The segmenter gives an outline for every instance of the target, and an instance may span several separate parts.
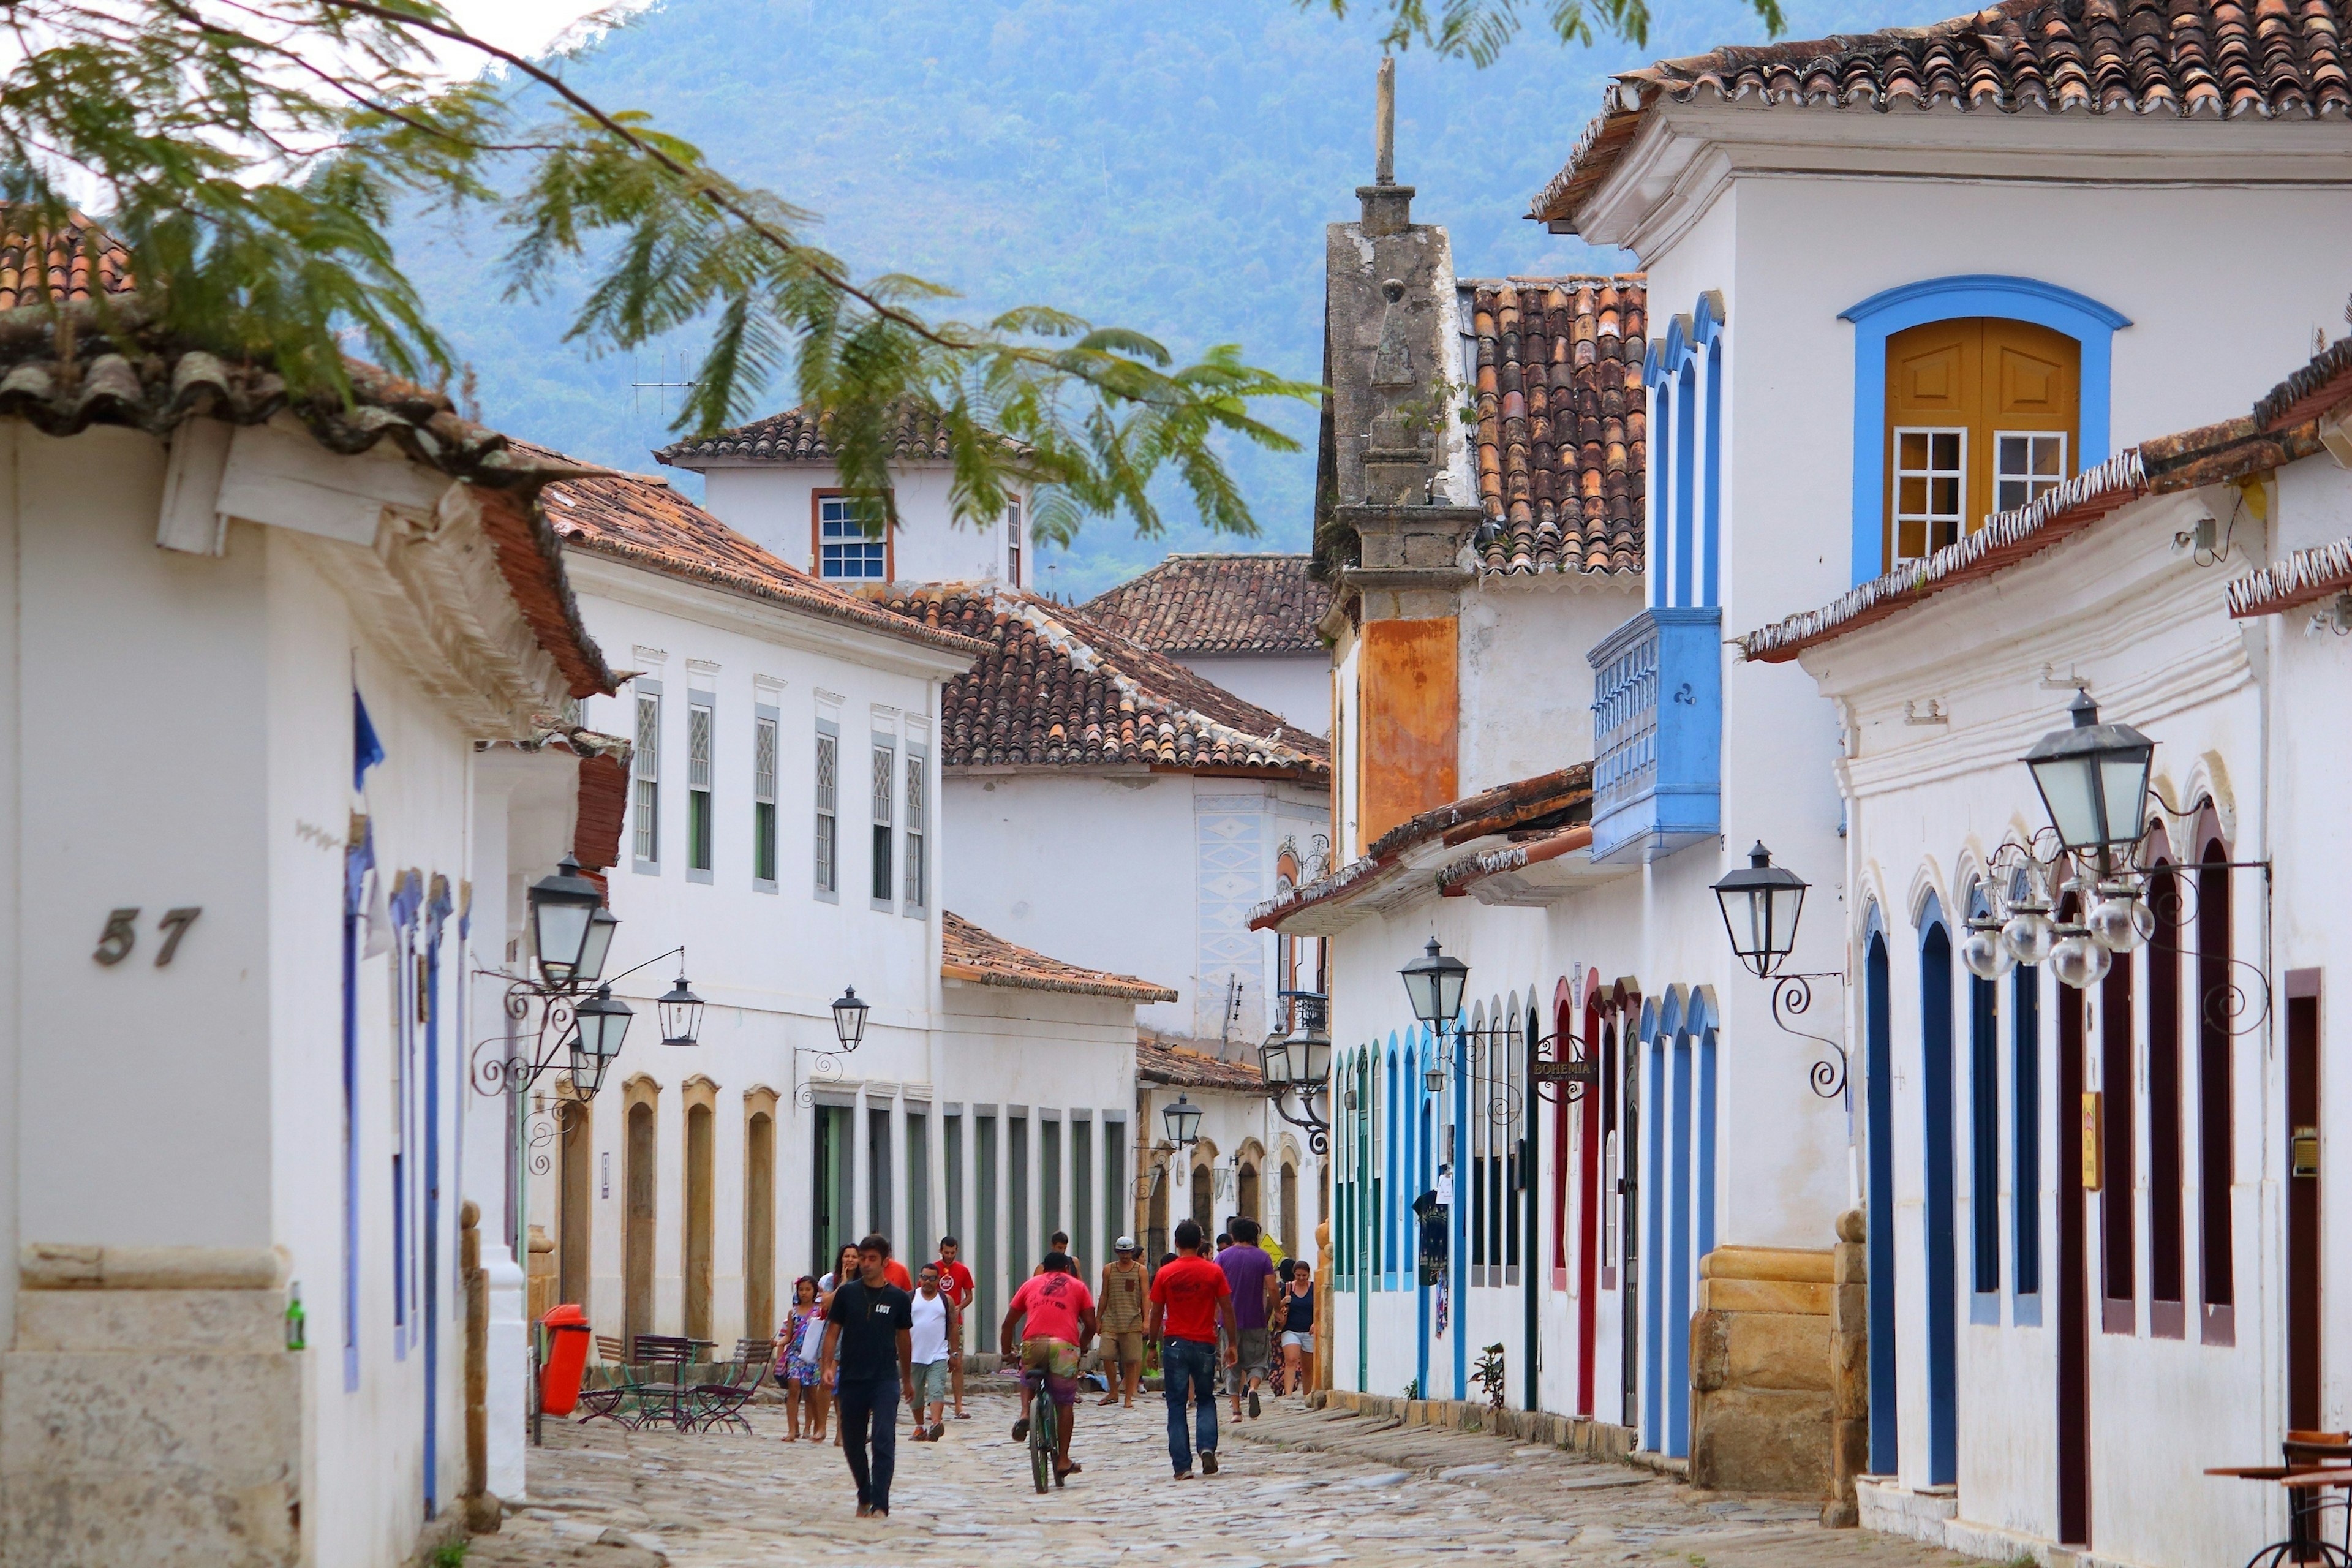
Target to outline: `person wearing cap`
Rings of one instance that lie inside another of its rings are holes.
[[[1097,1300],[1106,1393],[1097,1404],[1106,1406],[1120,1400],[1123,1373],[1124,1407],[1132,1409],[1142,1377],[1149,1276],[1133,1237],[1120,1236],[1115,1243],[1115,1259],[1103,1268]]]

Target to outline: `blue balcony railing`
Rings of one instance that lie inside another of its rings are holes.
[[[1720,833],[1721,674],[1719,608],[1652,607],[1611,634],[1587,655],[1595,674],[1595,756],[1591,858],[1596,861],[1656,858]]]

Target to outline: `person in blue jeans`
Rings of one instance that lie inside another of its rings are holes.
[[[887,1517],[895,1465],[896,1419],[900,1395],[914,1404],[911,1351],[911,1297],[887,1278],[890,1243],[877,1233],[859,1242],[859,1278],[835,1287],[819,1359],[820,1380],[835,1388],[845,1458],[858,1492],[857,1517]]]
[[[1234,1323],[1231,1286],[1223,1271],[1202,1255],[1202,1231],[1197,1221],[1187,1218],[1177,1226],[1174,1237],[1177,1257],[1159,1269],[1151,1281],[1147,1334],[1160,1340],[1164,1396],[1167,1402],[1169,1447],[1176,1480],[1193,1478],[1195,1436],[1202,1474],[1218,1473],[1217,1383],[1219,1326],[1225,1328],[1224,1364],[1233,1365],[1240,1336]],[[1188,1399],[1193,1404],[1195,1432],[1188,1434],[1184,1414]]]

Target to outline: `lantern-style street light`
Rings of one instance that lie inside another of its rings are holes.
[[[2045,734],[2024,757],[2063,848],[2074,855],[2095,857],[2103,874],[2112,869],[2111,849],[2137,843],[2145,832],[2142,807],[2147,796],[2154,742],[2131,725],[2099,721],[2097,706],[2084,689],[2069,706],[2073,727]]]
[[[1759,978],[1771,982],[1771,1011],[1774,1024],[1784,1032],[1822,1047],[1808,1076],[1811,1088],[1822,1098],[1834,1098],[1844,1092],[1848,1079],[1848,1056],[1840,1041],[1793,1026],[1789,1019],[1805,1015],[1812,1005],[1812,980],[1843,980],[1843,974],[1782,973],[1781,966],[1792,952],[1807,883],[1791,870],[1771,865],[1769,850],[1759,840],[1749,851],[1749,866],[1728,872],[1713,886],[1730,945],[1742,964]]]
[[[578,863],[569,853],[562,858],[555,873],[532,885],[527,895],[532,921],[533,956],[549,987],[561,988],[572,984],[580,975],[587,957],[594,915],[604,900],[596,883],[581,875]],[[594,954],[601,970],[603,952]],[[609,945],[609,925],[603,939]]]
[[[1790,870],[1771,865],[1769,851],[1759,840],[1751,849],[1748,867],[1733,870],[1712,886],[1736,956],[1759,978],[1771,978],[1791,952],[1808,884]]]
[[[703,1000],[690,990],[686,976],[681,973],[671,990],[659,998],[656,1005],[666,1046],[690,1047],[696,1044],[704,1006]]]
[[[572,981],[576,986],[599,984],[619,921],[607,905],[600,904],[590,916],[588,934]]]
[[[1198,1129],[1202,1114],[1200,1108],[1191,1106],[1188,1096],[1181,1092],[1178,1101],[1163,1108],[1162,1115],[1169,1143],[1177,1148],[1191,1147],[1198,1142]]]
[[[1443,953],[1438,939],[1430,938],[1423,956],[1408,963],[1400,972],[1419,1022],[1440,1030],[1458,1016],[1470,967],[1459,960]]]
[[[1287,1034],[1278,1030],[1269,1035],[1260,1048],[1262,1073],[1272,1093],[1273,1108],[1283,1120],[1307,1131],[1312,1151],[1318,1156],[1327,1151],[1328,1121],[1328,1081],[1331,1047],[1325,1021],[1327,998],[1320,993],[1286,990],[1279,994],[1292,1002],[1293,1026]],[[1299,1114],[1295,1116],[1285,1107],[1286,1097],[1294,1091],[1299,1098]],[[1318,1107],[1317,1095],[1326,1095],[1322,1109]]]
[[[576,1028],[572,1039],[571,1074],[574,1089],[583,1099],[593,1099],[612,1061],[619,1055],[634,1010],[611,995],[609,986],[600,986],[595,994],[579,1004],[576,1014]]]
[[[862,1042],[869,1008],[868,1004],[857,997],[853,985],[845,987],[845,994],[832,1004],[837,1039],[844,1052],[854,1052]]]

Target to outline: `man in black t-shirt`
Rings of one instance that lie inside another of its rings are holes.
[[[828,1311],[819,1361],[820,1380],[835,1388],[845,1454],[858,1492],[857,1517],[888,1517],[890,1485],[895,1468],[896,1421],[899,1397],[914,1404],[911,1350],[911,1300],[908,1292],[890,1283],[885,1272],[891,1248],[887,1238],[876,1233],[859,1242],[859,1278],[837,1287]]]

